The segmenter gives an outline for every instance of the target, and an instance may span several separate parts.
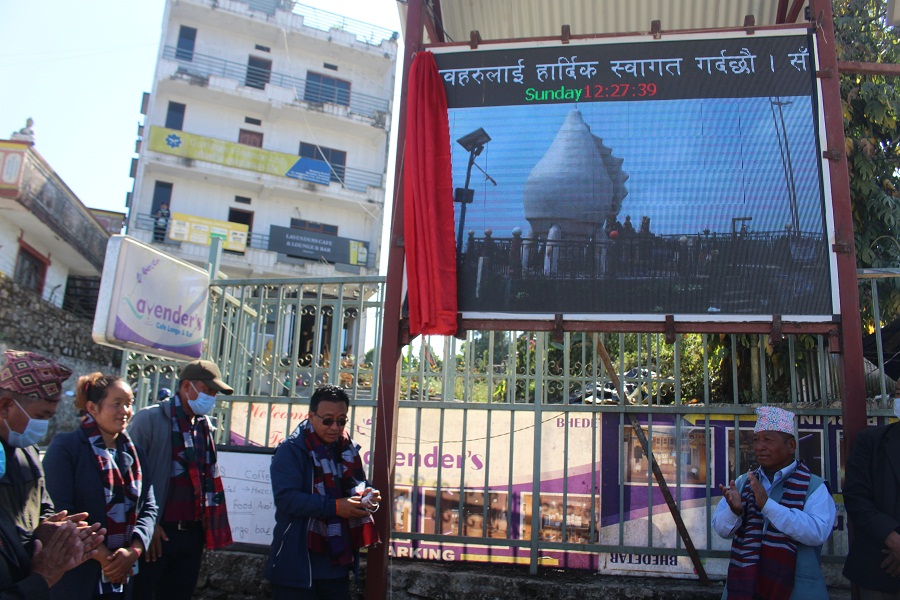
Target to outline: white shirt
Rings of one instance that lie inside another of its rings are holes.
[[[769,498],[762,508],[762,512],[768,523],[773,525],[780,531],[801,544],[814,547],[822,545],[832,532],[836,515],[836,505],[826,486],[822,484],[808,496],[802,510],[788,508]],[[742,515],[735,515],[723,496],[718,504],[712,518],[712,526],[718,535],[726,539],[734,536],[742,521]],[[792,473],[797,465],[796,460],[775,474],[771,482],[763,472],[760,481],[767,493],[775,483],[782,481]]]

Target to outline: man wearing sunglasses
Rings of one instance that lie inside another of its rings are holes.
[[[379,542],[371,515],[378,507],[381,495],[367,483],[357,446],[344,430],[348,422],[349,398],[341,387],[323,384],[311,396],[308,418],[276,450],[271,467],[271,478],[276,508],[276,524],[271,548],[264,575],[272,584],[273,600],[322,599],[350,599],[349,572],[358,568],[359,549]]]

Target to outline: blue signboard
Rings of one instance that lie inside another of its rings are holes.
[[[300,157],[297,161],[285,175],[288,177],[324,185],[329,185],[331,170],[328,162],[305,157]]]

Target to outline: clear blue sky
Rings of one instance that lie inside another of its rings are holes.
[[[36,148],[86,206],[123,212],[126,193],[131,191],[130,164],[134,153],[142,94],[151,91],[165,0],[94,0],[90,2],[67,0],[0,0],[0,37],[4,49],[0,57],[0,139],[8,139],[11,133],[23,127],[28,116],[35,120]],[[400,32],[396,0],[304,0],[304,4]]]

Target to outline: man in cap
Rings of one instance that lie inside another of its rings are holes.
[[[223,381],[218,367],[210,361],[196,360],[185,365],[180,372],[175,396],[138,411],[128,428],[131,438],[147,457],[143,465],[144,477],[153,484],[159,507],[156,527],[150,546],[142,557],[134,585],[134,600],[157,598],[161,600],[191,599],[197,581],[204,548],[215,549],[232,544],[231,532],[227,517],[224,491],[219,474],[211,422],[207,416],[215,405],[215,396],[219,393],[230,395],[234,390]]]
[[[62,384],[71,374],[71,370],[47,358],[32,352],[6,350],[4,367],[0,371],[0,598],[47,598],[51,587],[69,570],[95,555],[104,533],[98,524],[90,526],[80,521],[88,516],[85,512],[68,516],[65,512],[55,513],[45,486],[44,476],[36,444],[45,437],[50,419],[55,413],[62,393]]]
[[[719,486],[723,496],[712,518],[712,526],[721,537],[732,539],[731,559],[723,598],[739,599],[766,598],[802,599],[827,598],[828,593],[819,562],[821,547],[832,531],[836,512],[835,504],[823,479],[815,475],[801,462],[795,461],[796,443],[794,414],[780,408],[764,406],[757,409],[757,422],[754,432],[754,450],[759,467],[731,481],[729,486]]]

